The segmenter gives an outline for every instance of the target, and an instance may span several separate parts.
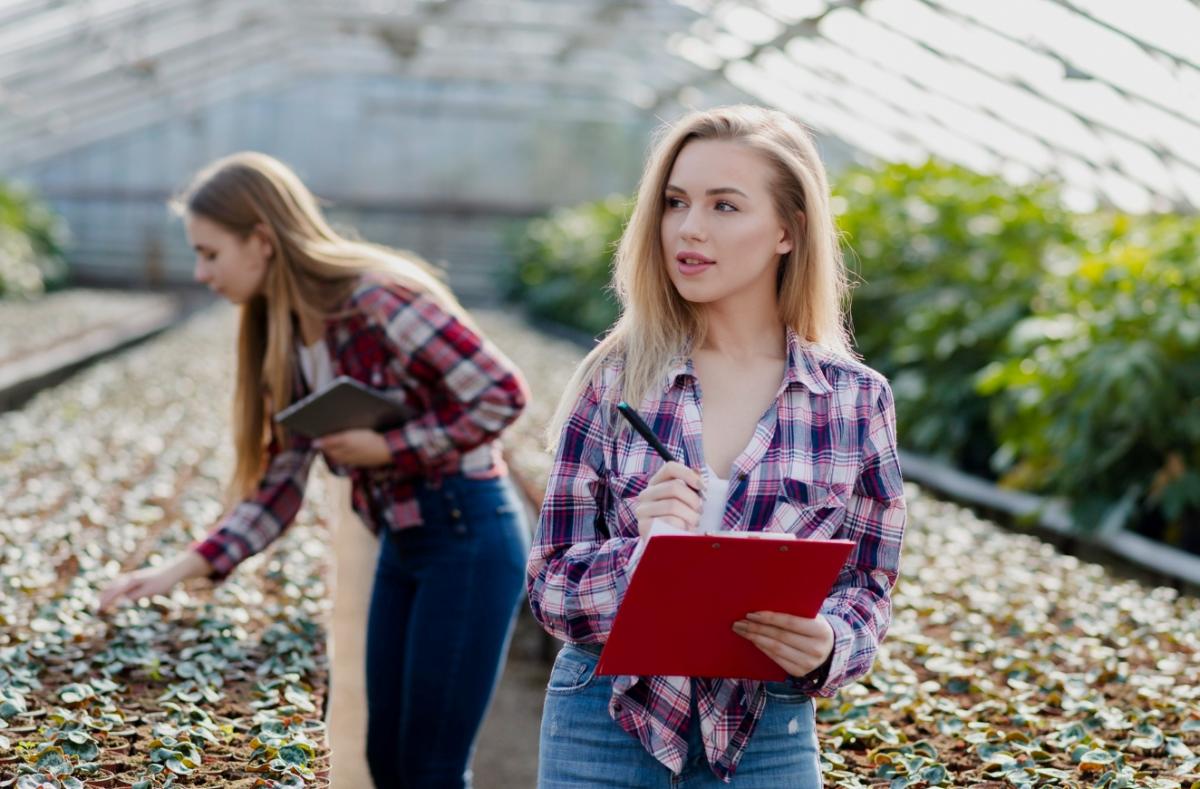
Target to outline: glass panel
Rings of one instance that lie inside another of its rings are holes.
[[[714,10],[713,17],[731,33],[741,39],[754,44],[762,44],[770,41],[783,32],[783,26],[772,18],[754,9],[735,2],[726,2]]]
[[[1126,33],[1200,66],[1200,55],[1197,51],[1197,33],[1200,29],[1200,6],[1186,0],[1156,0],[1152,3],[1114,2],[1110,0],[1072,0],[1072,5],[1084,12]]]

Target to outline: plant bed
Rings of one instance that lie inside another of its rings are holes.
[[[153,336],[183,319],[184,309],[181,298],[163,294],[100,290],[75,289],[50,294],[29,300],[0,301],[0,410],[15,407],[41,389],[60,381],[86,364]]]
[[[1158,789],[1200,787],[1200,601],[1171,589],[1120,577],[1102,565],[1063,554],[1048,543],[1001,527],[960,506],[939,500],[912,483],[907,485],[909,520],[900,579],[893,597],[893,623],[870,676],[841,690],[833,699],[818,699],[817,711],[826,786],[847,787],[965,786],[980,787],[1144,787]],[[513,314],[489,313],[478,316],[488,333],[525,372],[534,393],[529,412],[508,434],[507,449],[513,468],[535,492],[543,490],[551,459],[542,448],[541,430],[585,348],[541,334]]]
[[[215,310],[153,342],[91,368],[64,385],[38,395],[19,410],[0,414],[0,432],[12,439],[0,447],[0,573],[7,591],[0,599],[0,689],[9,700],[2,734],[19,759],[0,763],[0,779],[23,778],[36,772],[39,752],[59,784],[76,777],[88,786],[252,786],[265,776],[254,771],[252,718],[274,716],[312,724],[314,758],[329,756],[320,717],[328,684],[324,626],[329,606],[325,564],[327,533],[322,506],[307,507],[286,535],[219,586],[198,580],[170,594],[102,616],[95,613],[97,592],[122,570],[161,560],[203,534],[220,514],[221,484],[229,465],[227,412],[234,327],[230,310]],[[271,696],[263,685],[286,680],[288,695]],[[314,502],[323,500],[320,480],[314,474]],[[315,771],[302,785],[322,785]]]

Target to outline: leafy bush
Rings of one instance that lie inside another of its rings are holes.
[[[25,191],[0,183],[0,296],[25,296],[39,293],[60,283],[65,277],[66,271],[62,256],[62,248],[66,240],[65,224],[43,204]]]
[[[617,318],[617,302],[609,289],[613,251],[630,213],[631,203],[624,196],[614,196],[607,199],[557,211],[547,217],[531,220],[512,241],[515,268],[507,274],[508,297],[522,302],[537,316],[599,334],[608,328]]]
[[[1061,207],[1055,189],[1047,185],[1017,186],[955,166],[932,161],[920,166],[898,164],[876,169],[852,169],[840,175],[833,187],[839,227],[844,233],[847,261],[861,279],[852,300],[856,341],[867,362],[893,380],[900,433],[907,448],[940,456],[974,472],[986,472],[995,446],[989,435],[987,402],[975,389],[974,375],[997,356],[1011,328],[1029,314],[1031,300],[1049,257],[1075,241],[1069,214]]]
[[[1165,536],[1169,542],[1183,543],[1190,523],[1193,536],[1200,512],[1200,325],[1200,219],[1170,216],[1135,218],[1118,214],[1081,218],[1079,224],[1086,241],[1056,262],[1039,284],[1030,315],[1013,328],[1000,356],[979,375],[980,391],[992,399],[992,427],[1001,444],[996,467],[1013,486],[1065,494],[1075,501],[1078,522],[1094,526],[1110,507],[1138,502],[1167,527]]]
[[[900,164],[847,170],[833,183],[834,202],[849,264],[859,279],[852,302],[857,344],[866,361],[892,379],[902,445],[1018,488],[1065,496],[1074,502],[1076,523],[1084,528],[1131,519],[1144,531],[1200,553],[1200,357],[1200,219],[1166,216],[1134,218],[1116,213],[1077,215],[1066,211],[1053,184],[1016,185],[934,160],[919,166]],[[626,204],[614,198],[561,212],[530,224],[516,246],[519,261],[509,292],[544,317],[599,334],[616,316],[608,290],[611,253],[624,221]]]

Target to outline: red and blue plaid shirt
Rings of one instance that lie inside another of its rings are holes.
[[[518,370],[498,349],[428,296],[380,276],[366,275],[337,317],[327,320],[325,341],[331,355],[334,376],[346,375],[407,402],[420,416],[384,434],[392,453],[392,464],[374,468],[346,467],[327,461],[335,473],[352,479],[352,507],[372,530],[410,528],[423,523],[414,492],[418,481],[457,473],[474,478],[497,477],[506,471],[496,437],[518,417],[528,399],[528,389]],[[293,434],[284,448],[271,441],[265,474],[254,494],[234,507],[204,540],[192,546],[212,565],[214,578],[224,577],[240,562],[263,549],[286,529],[300,509],[309,470],[316,453],[309,439]],[[293,401],[308,392],[296,363]]]
[[[802,538],[851,540],[856,544],[822,609],[836,636],[826,681],[813,692],[826,697],[868,672],[891,617],[890,593],[897,577],[906,513],[896,442],[893,397],[885,378],[864,365],[826,353],[803,343],[791,329],[787,330],[788,365],[774,404],[761,419],[747,448],[735,460],[722,529],[791,532]],[[528,592],[534,615],[548,632],[571,643],[604,643],[632,573],[631,562],[639,541],[635,500],[664,461],[632,430],[615,436],[614,388],[622,363],[613,359],[585,389],[563,429],[528,565]],[[673,772],[680,773],[686,758],[690,702],[695,691],[705,751],[714,774],[728,782],[767,703],[761,682],[660,676],[615,678],[609,712],[616,722]],[[702,467],[700,390],[691,360],[686,355],[677,360],[659,391],[652,392],[639,406],[640,413],[675,456],[694,469]]]

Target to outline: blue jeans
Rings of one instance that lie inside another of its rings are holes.
[[[437,488],[423,485],[417,494],[424,524],[382,536],[369,614],[366,653],[367,710],[368,714],[367,759],[377,789],[471,786],[470,762],[475,740],[502,667],[523,588],[529,537],[522,506],[509,479],[475,480],[454,476],[445,478]]]
[[[619,727],[607,713],[613,678],[594,676],[597,657],[592,651],[569,644],[563,647],[555,662],[548,685],[541,726],[538,789],[581,789],[585,787],[620,787],[624,789],[650,789],[726,787],[711,771],[701,744],[694,701],[688,733],[688,756],[681,774],[675,775],[644,749],[639,740]],[[767,683],[767,704],[731,782],[737,789],[819,789],[822,785],[813,704],[809,698],[780,683]]]

